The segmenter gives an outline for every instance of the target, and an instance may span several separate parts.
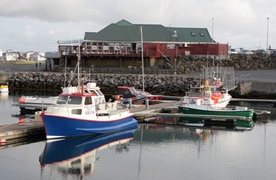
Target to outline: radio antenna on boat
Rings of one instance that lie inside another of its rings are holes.
[[[80,74],[79,70],[79,66],[81,58],[81,53],[80,48],[81,48],[80,44],[80,40],[79,39],[78,46],[78,53],[77,66],[77,74],[78,82],[78,86],[80,86],[80,79],[79,72]]]
[[[68,10],[69,23],[70,35],[70,46],[71,44],[70,49],[70,55],[73,51],[73,44],[72,35],[71,20],[71,10],[69,7]],[[64,87],[66,87],[67,79],[67,67],[68,59],[68,55],[65,56],[64,67]],[[69,80],[68,86],[70,86],[72,78],[72,76]]]
[[[144,64],[143,49],[143,31],[142,26],[140,26],[141,36],[141,51],[142,61],[141,59],[142,63],[142,91],[144,92],[145,91],[144,84]]]

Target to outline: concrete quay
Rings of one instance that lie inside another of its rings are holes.
[[[239,71],[235,72],[235,75],[238,82],[238,87],[233,91],[235,92],[231,95],[235,97],[237,95],[238,97],[245,98],[261,98],[272,99],[276,99],[276,70],[248,70],[246,71]]]

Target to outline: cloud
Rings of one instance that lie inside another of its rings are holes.
[[[269,43],[272,47],[276,45],[274,29],[274,9],[276,2],[269,0],[187,0],[176,0],[172,1],[164,0],[142,0],[138,1],[120,0],[113,1],[107,0],[80,0],[76,1],[70,0],[24,0],[26,1],[18,0],[2,0],[0,8],[0,19],[5,28],[1,29],[0,40],[0,48],[5,49],[9,46],[22,49],[31,48],[43,50],[57,49],[56,41],[61,40],[83,38],[85,32],[96,32],[107,26],[111,23],[115,23],[123,19],[136,24],[160,24],[165,26],[184,27],[199,27],[208,28],[210,34],[213,33],[215,41],[223,43],[228,43],[237,47],[249,47],[262,44],[265,45],[267,40],[267,17],[270,17],[269,22]]]

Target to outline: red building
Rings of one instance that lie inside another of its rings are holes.
[[[65,64],[65,60],[68,65],[74,65],[77,60],[77,54],[80,54],[84,66],[120,66],[141,66],[142,48],[142,41],[143,43],[143,56],[146,62],[145,66],[152,66],[161,59],[165,58],[173,61],[175,58],[188,55],[199,56],[215,56],[219,59],[226,59],[228,56],[228,44],[222,44],[214,41],[206,28],[189,28],[169,27],[165,27],[161,25],[150,24],[133,24],[125,20],[120,21],[109,25],[98,32],[86,32],[83,40],[80,42],[69,43],[59,42],[59,51],[61,55],[60,63]]]

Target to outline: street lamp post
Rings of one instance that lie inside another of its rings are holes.
[[[266,49],[268,52],[268,47],[269,49],[268,44],[269,30],[269,17],[267,17],[267,40]]]
[[[174,74],[177,74],[176,69],[176,64],[177,58],[175,56],[174,61]]]
[[[213,34],[213,28],[214,22],[214,18],[212,18],[212,44],[213,42],[213,37],[214,39]]]

